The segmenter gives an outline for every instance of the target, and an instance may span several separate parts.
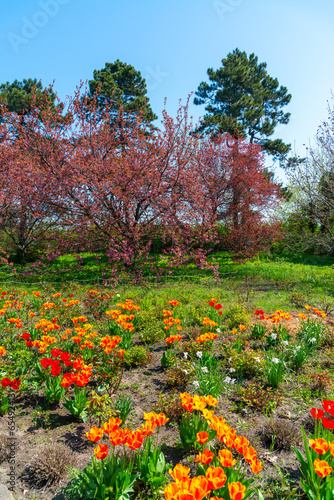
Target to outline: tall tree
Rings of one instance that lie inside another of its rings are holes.
[[[48,107],[53,110],[58,106],[62,107],[62,103],[56,104],[56,95],[52,87],[44,88],[41,82],[36,79],[32,79],[25,79],[21,82],[16,80],[12,83],[8,82],[0,85],[0,99],[6,103],[6,107],[8,111],[16,113],[21,117],[30,113],[35,105],[40,105],[41,109]]]
[[[107,101],[112,103],[116,113],[122,105],[125,113],[143,113],[143,117],[145,121],[150,122],[158,118],[153,112],[148,102],[146,83],[140,72],[136,70],[133,66],[117,60],[113,63],[106,63],[103,69],[94,71],[94,79],[89,81],[90,96],[96,98],[99,107],[105,107]]]
[[[248,138],[249,142],[261,145],[263,149],[275,158],[283,159],[290,149],[290,145],[284,144],[281,139],[269,140],[278,124],[285,124],[289,122],[290,113],[284,113],[282,108],[290,102],[291,96],[288,92],[286,87],[280,86],[278,80],[270,76],[266,71],[267,63],[258,63],[258,57],[252,54],[248,57],[246,52],[242,52],[237,48],[224,59],[222,59],[222,66],[216,70],[210,67],[207,71],[210,83],[203,82],[199,85],[194,102],[197,106],[205,104],[206,113],[198,131],[216,133],[227,132],[236,137]]]

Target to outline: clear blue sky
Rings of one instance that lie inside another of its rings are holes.
[[[46,85],[55,80],[55,89],[61,99],[71,94],[81,80],[85,81],[92,78],[94,69],[102,69],[106,63],[119,59],[134,66],[147,79],[149,100],[155,113],[160,117],[166,96],[168,110],[174,117],[180,97],[184,102],[189,93],[196,90],[200,82],[207,79],[206,72],[208,67],[219,68],[223,58],[237,47],[248,54],[254,52],[261,62],[267,62],[268,73],[279,80],[280,84],[286,86],[292,95],[292,101],[286,109],[291,113],[290,123],[277,129],[276,136],[295,146],[300,154],[304,153],[303,145],[312,142],[318,126],[327,116],[327,103],[334,88],[334,0],[228,0],[122,0],[20,0],[6,1],[2,0],[0,21],[1,49],[0,82],[36,78]],[[196,121],[204,112],[204,107],[191,105],[191,111]]]

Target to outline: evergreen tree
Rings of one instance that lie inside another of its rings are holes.
[[[146,95],[147,91],[145,79],[141,75],[141,73],[132,66],[117,60],[113,63],[106,63],[103,69],[94,71],[94,79],[89,81],[90,94],[92,98],[96,97],[98,106],[103,107],[107,99],[113,103],[116,112],[121,105],[126,113],[138,113],[142,112],[144,119],[148,122],[154,121],[157,117],[153,112],[148,102],[149,100]]]
[[[237,48],[222,61],[222,67],[216,70],[210,67],[207,71],[210,83],[203,82],[199,85],[194,102],[197,106],[205,104],[206,113],[198,131],[213,133],[229,132],[232,136],[246,138],[252,143],[258,143],[270,154],[275,158],[283,159],[290,149],[290,145],[284,144],[281,139],[269,140],[278,124],[287,124],[291,113],[284,113],[282,108],[290,102],[291,96],[288,92],[286,87],[280,86],[278,80],[269,76],[266,70],[267,63],[258,63],[258,57],[252,54],[248,57],[246,52],[242,52]]]

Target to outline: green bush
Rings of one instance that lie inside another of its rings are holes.
[[[129,366],[144,366],[150,363],[150,362],[152,358],[152,354],[149,352],[143,347],[139,346],[134,346],[125,352],[124,357],[124,363]]]

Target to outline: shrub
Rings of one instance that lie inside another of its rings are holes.
[[[233,328],[237,328],[240,324],[247,325],[249,322],[249,314],[243,305],[238,303],[233,303],[235,304],[230,305],[228,309],[221,315],[222,325],[225,325],[228,330],[232,330]]]
[[[152,354],[147,351],[144,347],[138,346],[134,346],[125,352],[124,357],[124,363],[129,366],[144,366],[150,363],[150,362],[152,358]]]
[[[57,443],[48,444],[37,453],[37,454],[27,466],[23,474],[24,479],[28,482],[39,488],[55,484],[68,473],[68,468],[74,466],[75,460],[73,453],[68,448],[61,444],[56,442]]]
[[[178,367],[174,367],[170,368],[167,373],[168,379],[167,377],[166,384],[175,387],[180,387],[184,386],[189,382],[191,377],[188,370],[184,369],[185,368]]]
[[[260,384],[256,384],[253,382],[246,387],[239,387],[239,394],[241,398],[241,402],[254,409],[261,412],[270,413],[274,411],[281,399],[278,395],[273,392],[271,388],[266,389]]]
[[[178,393],[174,392],[171,394],[163,394],[161,391],[158,395],[158,400],[153,406],[153,410],[159,413],[163,413],[172,421],[176,422],[180,422],[181,419],[186,410],[183,408],[181,400]]]
[[[301,437],[301,433],[298,428],[294,424],[289,421],[285,419],[277,418],[273,420],[266,423],[261,430],[261,436],[264,442],[269,445],[275,449],[282,450],[290,450],[292,446],[298,444]]]

